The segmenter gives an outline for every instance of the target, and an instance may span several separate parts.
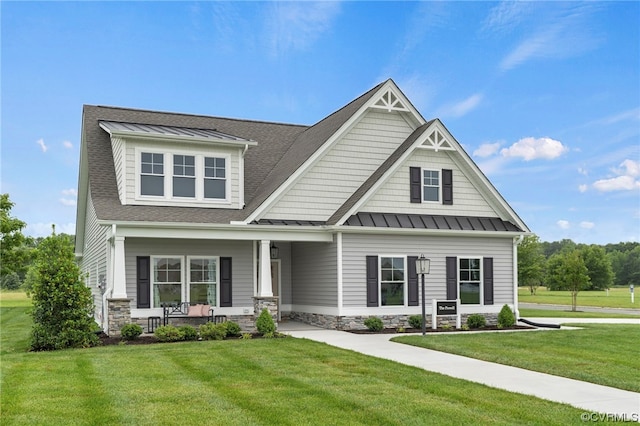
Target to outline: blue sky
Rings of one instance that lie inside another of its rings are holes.
[[[25,233],[35,236],[48,235],[54,222],[59,232],[74,233],[82,104],[107,105],[304,124],[313,124],[387,78],[393,78],[427,120],[438,116],[532,230],[547,242],[567,238],[586,243],[640,241],[640,2],[57,2],[1,2],[1,189],[16,203],[12,214],[28,223]]]

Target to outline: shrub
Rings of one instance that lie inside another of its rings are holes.
[[[366,319],[365,318],[364,324],[367,328],[368,330],[376,332],[381,331],[383,328],[383,323],[381,319],[377,317],[373,316]]]
[[[467,319],[467,324],[470,329],[474,329],[481,328],[485,327],[486,323],[486,321],[483,315],[479,314],[471,314]]]
[[[422,316],[420,315],[411,315],[408,320],[409,324],[412,328],[421,329],[422,327]]]
[[[180,330],[176,327],[172,325],[168,325],[164,326],[157,327],[154,333],[155,337],[161,342],[173,342],[183,340],[183,336]]]
[[[516,321],[515,316],[509,306],[506,303],[502,308],[498,315],[498,326],[501,327],[506,328],[514,326]]]
[[[178,328],[182,336],[182,340],[189,341],[197,340],[198,336],[198,333],[194,326],[188,325],[183,325],[179,327]]]
[[[275,324],[271,315],[267,309],[263,309],[256,321],[256,327],[259,332],[264,335],[268,333],[275,333]]]
[[[240,325],[234,322],[230,321],[224,323],[226,328],[227,334],[227,336],[235,337],[240,336],[240,335],[242,331]]]
[[[33,305],[31,312],[33,323],[30,345],[34,351],[96,346],[100,340],[94,331],[95,320],[93,318],[93,297],[90,289],[84,284],[81,271],[75,260],[73,244],[67,236],[53,233],[39,244],[34,264],[32,297]]]
[[[252,339],[253,337],[254,336],[250,333],[246,332],[241,334],[241,339],[246,340]]]
[[[134,340],[138,338],[143,332],[143,330],[141,326],[137,324],[125,324],[120,330],[121,335],[122,339],[127,340]]]
[[[224,340],[227,334],[227,329],[224,323],[215,324],[213,323],[202,324],[199,328],[200,336],[203,340]]]

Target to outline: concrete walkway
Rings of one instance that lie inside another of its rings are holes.
[[[307,339],[381,358],[394,361],[454,377],[514,392],[571,405],[589,412],[595,412],[616,415],[624,415],[627,420],[640,421],[640,393],[636,393],[508,366],[392,342],[388,340],[396,335],[385,334],[356,334],[340,331],[322,329],[300,323],[288,322],[279,324],[279,331],[285,332],[294,337]],[[550,322],[548,318],[537,318],[541,322]],[[555,332],[551,329],[530,332]]]

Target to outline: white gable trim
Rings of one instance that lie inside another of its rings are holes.
[[[313,166],[316,162],[320,160],[337,141],[353,127],[367,110],[371,108],[382,108],[377,103],[386,97],[389,99],[390,93],[394,95],[396,99],[392,105],[383,107],[392,111],[401,111],[408,112],[417,123],[414,127],[414,129],[418,127],[426,122],[420,114],[411,104],[394,82],[390,79],[379,88],[377,92],[332,135],[324,143],[319,149],[315,152],[278,188],[241,223],[248,224],[259,219]],[[402,106],[402,109],[398,106],[399,102]]]

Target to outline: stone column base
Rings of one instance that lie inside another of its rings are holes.
[[[278,321],[277,322],[278,314],[278,297],[254,297],[254,319],[257,319],[263,309],[267,309],[271,315],[276,326],[277,331]]]
[[[120,330],[122,326],[131,322],[131,312],[130,305],[131,299],[124,299],[117,298],[113,299],[107,299],[108,307],[108,327],[107,334],[110,336],[120,336]]]

